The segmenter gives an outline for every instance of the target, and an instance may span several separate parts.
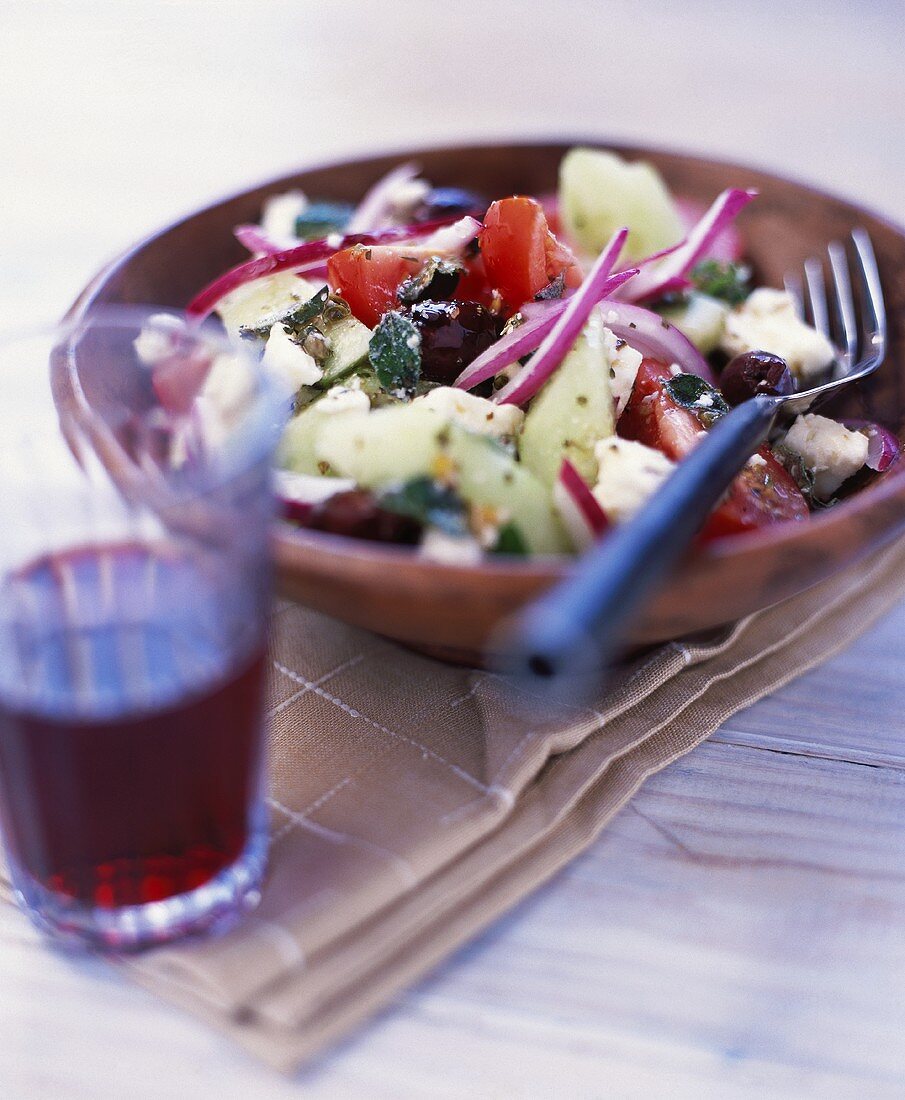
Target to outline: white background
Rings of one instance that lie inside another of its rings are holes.
[[[903,5],[895,0],[874,4],[837,0],[772,0],[708,3],[698,0],[567,0],[527,3],[516,0],[243,0],[40,3],[0,0],[0,288],[0,325],[57,314],[103,260],[137,237],[220,195],[311,162],[349,153],[476,137],[588,134],[688,148],[775,168],[862,198],[889,213],[905,212],[905,173],[900,160],[903,123]]]

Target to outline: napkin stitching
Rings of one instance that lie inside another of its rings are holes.
[[[657,756],[652,760],[648,761],[647,766],[643,766],[643,759],[638,762],[642,764],[640,770],[633,762],[631,767],[628,762],[619,764],[618,768],[613,770],[621,774],[620,787],[625,787],[619,794],[619,803],[621,804],[628,800],[633,792],[645,777],[658,769],[665,761],[660,754],[671,757],[675,747],[671,740],[665,736],[665,731],[654,734],[650,739],[654,744],[650,747],[657,750]],[[696,723],[692,714],[690,720],[681,709],[677,714],[673,714],[673,726],[678,725],[683,741],[690,733],[696,737],[695,731]],[[367,984],[360,980],[353,983],[351,987],[356,1001],[363,1002],[367,1000]],[[797,630],[793,630],[786,638],[786,644],[793,641],[800,634],[801,630],[811,626],[813,622],[813,614],[804,621]],[[198,997],[198,989],[186,983],[178,983],[193,999]],[[771,652],[773,647],[768,646],[760,650],[761,656],[766,656],[775,662],[779,652]],[[802,667],[794,667],[789,673],[789,678],[798,675],[807,667],[811,667],[815,662],[809,659],[807,664]],[[597,822],[596,833],[601,825],[612,818],[616,805]],[[719,710],[722,690],[717,689],[714,696],[714,702]],[[683,645],[681,649],[683,658],[690,659],[687,647]],[[771,684],[769,690],[774,690],[782,683],[785,679]],[[287,916],[303,907],[293,906],[287,912]],[[211,976],[203,973],[198,974],[202,980],[209,981]],[[849,640],[849,631],[845,631],[845,636],[842,640],[843,644]],[[793,649],[793,655],[792,666],[797,665],[794,655],[798,651]],[[525,888],[520,888],[518,896],[524,896]],[[722,677],[718,677],[712,686],[716,687]],[[851,598],[853,593],[849,592],[844,595],[846,599]],[[830,653],[823,653],[817,660],[827,657]],[[830,606],[835,608],[837,601],[832,601]],[[534,731],[529,731],[525,736],[532,736]],[[513,903],[511,899],[506,904],[506,908]],[[683,753],[690,746],[684,746]],[[449,948],[443,953],[448,953]],[[567,810],[571,813],[572,809]]]
[[[359,653],[320,676],[317,680],[312,682],[314,686],[319,686],[335,676],[355,666],[364,660],[364,653]],[[268,714],[271,719],[279,713],[296,702],[310,690],[307,686],[303,686],[288,698],[272,708]],[[281,671],[277,662],[273,661],[274,666]]]
[[[274,660],[275,667],[299,685],[306,686],[313,692],[336,706],[354,719],[360,719],[390,737],[406,743],[419,750],[426,756],[440,763],[469,784],[486,793],[489,788],[473,776],[421,743],[387,727],[359,711],[314,683],[307,680],[281,663]]]
[[[815,608],[783,635],[751,654],[747,658],[716,673],[709,673],[699,668],[694,677],[689,681],[690,693],[685,696],[679,709],[656,726],[645,730],[635,741],[631,748],[660,734],[665,727],[685,714],[713,688],[724,683],[738,674],[757,665],[787,648],[810,630],[831,617],[856,594],[854,589],[848,589]],[[559,754],[551,760],[549,766],[552,771],[566,765],[565,754]],[[587,740],[592,743],[605,732],[601,729],[590,734]],[[884,566],[876,566],[866,575],[871,579]],[[649,702],[651,696],[647,696],[639,704]],[[793,675],[799,675],[803,669]]]
[[[417,885],[419,878],[413,866],[403,857],[397,853],[358,836],[342,832],[317,823],[293,811],[275,799],[271,799],[271,804],[290,819],[290,823],[325,839],[341,843],[347,843],[382,857],[394,867],[409,887]]]
[[[441,817],[440,822],[446,826],[456,823],[485,802],[488,796],[497,796],[497,800],[502,802],[501,809],[508,810],[513,806],[517,795],[509,788],[495,782],[516,761],[526,752],[529,746],[541,731],[532,728],[523,734],[497,769],[491,786],[486,789],[481,798],[463,804]],[[628,702],[624,697],[634,683],[662,660],[662,650],[657,649],[641,661],[617,689],[623,700],[610,715],[603,714],[599,709],[561,702],[561,706],[582,715],[586,722],[589,718],[597,720],[598,725],[587,732],[582,739],[602,733],[609,720],[618,717],[635,704]],[[506,683],[506,678],[498,673],[486,673],[476,679],[469,691],[453,700],[449,706],[456,707],[475,696],[478,690],[489,681]],[[666,645],[676,650],[682,658],[683,666],[687,668],[691,658],[690,648],[678,641],[672,641]],[[542,693],[526,688],[526,694],[542,699]]]
[[[567,709],[576,711],[585,717],[589,716],[597,721],[597,727],[588,731],[582,739],[602,733],[607,724],[636,705],[625,697],[632,685],[662,660],[662,651],[657,649],[641,662],[616,689],[621,701],[613,704],[609,714],[605,714],[595,707],[581,707],[561,701],[559,705]],[[496,771],[494,779],[502,775],[508,767],[524,753],[530,740],[538,736],[539,730],[529,730],[517,743]],[[678,642],[670,642],[667,648],[671,647],[679,651],[683,660],[683,664],[687,667],[690,654],[686,647]],[[499,680],[506,680],[499,674],[488,675]],[[535,690],[535,697],[543,699],[542,694]],[[670,682],[674,677],[670,675],[664,683]],[[527,689],[525,693],[531,695],[531,690]]]
[[[487,792],[474,799],[462,804],[440,817],[439,823],[444,826],[452,825],[469,816],[473,809],[482,807],[489,799],[494,802],[499,809],[505,813],[512,809],[517,799],[517,793],[505,786],[494,784]]]
[[[350,775],[342,779],[331,788],[304,808],[296,812],[303,816],[308,816],[320,808],[332,797],[351,782],[353,777]]]

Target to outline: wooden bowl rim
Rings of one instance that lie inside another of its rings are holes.
[[[727,172],[756,174],[805,191],[823,200],[841,204],[898,235],[905,245],[905,226],[863,204],[793,176],[776,173],[770,169],[668,147],[607,140],[600,135],[573,137],[554,137],[487,139],[458,143],[397,148],[310,164],[278,177],[256,183],[192,211],[138,240],[102,267],[84,288],[65,314],[66,320],[88,313],[94,304],[93,293],[117,270],[154,241],[202,215],[257,192],[275,192],[297,184],[300,176],[323,171],[339,171],[397,159],[409,159],[446,153],[464,153],[501,148],[536,149],[580,145],[613,149],[631,157],[660,156],[697,161]],[[437,562],[419,556],[416,548],[377,544],[348,537],[299,529],[279,519],[275,524],[275,542],[291,555],[291,550],[327,552],[336,558],[402,566],[458,577],[482,575],[499,580],[509,576],[547,581],[564,576],[579,559],[549,556],[528,559],[504,558],[460,565]],[[807,540],[808,532],[831,528],[905,492],[905,460],[899,469],[836,505],[799,523],[790,522],[748,533],[722,538],[689,553],[677,577],[690,571],[704,571],[719,562],[738,561],[772,547],[795,548]]]

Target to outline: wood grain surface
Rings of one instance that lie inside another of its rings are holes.
[[[283,1080],[238,1054],[226,1041],[135,989],[95,961],[68,959],[47,951],[18,912],[0,906],[0,1094],[13,1100],[258,1100],[297,1097],[900,1097],[905,1079],[905,963],[901,930],[905,916],[905,738],[901,608],[838,658],[736,717],[691,756],[652,779],[587,854],[357,1036],[295,1080]],[[0,321],[8,325],[57,315],[104,260],[181,212],[297,166],[370,149],[472,137],[598,130],[628,141],[688,147],[802,177],[905,220],[901,5],[897,3],[686,4],[573,1],[538,19],[513,0],[452,5],[370,3],[135,3],[4,5],[5,59],[0,71],[0,129],[6,138],[0,200]],[[406,44],[406,63],[396,61],[400,33]]]

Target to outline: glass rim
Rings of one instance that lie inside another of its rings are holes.
[[[206,463],[197,481],[187,479],[181,483],[168,479],[168,489],[180,505],[203,500],[237,482],[271,453],[285,424],[286,392],[241,345],[230,339],[222,326],[207,319],[195,321],[182,308],[144,303],[104,303],[90,305],[76,314],[72,312],[59,319],[0,330],[0,357],[17,344],[44,339],[48,341],[48,375],[51,401],[58,418],[59,429],[76,461],[80,464],[79,445],[87,442],[119,491],[124,491],[128,484],[104,457],[86,426],[103,424],[103,417],[93,408],[82,390],[76,366],[68,353],[62,363],[57,354],[75,337],[92,330],[133,330],[136,334],[154,316],[172,317],[184,322],[189,335],[196,333],[226,353],[240,358],[247,366],[254,381],[254,392],[249,398],[240,424],[229,432],[229,447],[217,464]],[[4,371],[0,362],[0,391]]]

